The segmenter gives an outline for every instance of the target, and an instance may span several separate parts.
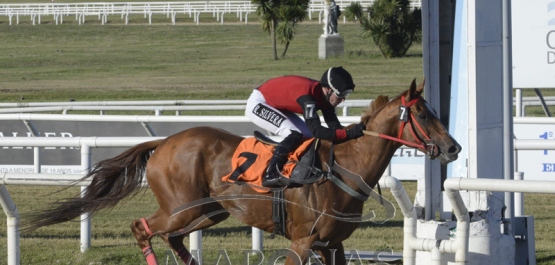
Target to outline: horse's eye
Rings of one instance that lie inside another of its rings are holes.
[[[419,117],[424,120],[427,118],[427,117],[425,113],[421,113],[420,115],[419,113]]]

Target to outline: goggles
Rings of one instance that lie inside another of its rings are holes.
[[[346,90],[342,92],[340,92],[336,90],[334,90],[334,94],[339,98],[345,98],[350,95],[353,91],[352,89],[347,89],[349,90]]]

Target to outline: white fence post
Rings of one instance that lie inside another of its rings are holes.
[[[258,251],[262,252],[263,248],[263,231],[255,227],[252,227],[252,250],[254,251]]]
[[[190,247],[191,253],[197,253],[197,262],[202,265],[202,230],[198,230],[200,231],[196,231],[189,234]]]
[[[20,265],[20,247],[19,224],[19,214],[15,204],[11,198],[7,189],[4,184],[0,184],[0,203],[6,215],[7,219],[7,239],[8,243],[7,247],[8,265]]]
[[[514,216],[523,216],[524,214],[524,194],[520,192],[515,192],[514,195]],[[524,172],[515,172],[514,175],[514,180],[523,180],[524,178]]]
[[[81,232],[80,239],[81,244],[80,248],[81,252],[84,252],[90,248],[91,244],[91,222],[90,213],[85,213],[81,215]],[[85,175],[90,172],[91,162],[91,147],[85,144],[81,146],[81,160],[82,171]],[[88,186],[81,186],[81,195],[87,187]]]

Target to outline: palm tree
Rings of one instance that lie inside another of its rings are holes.
[[[253,4],[257,5],[257,14],[261,17],[262,21],[261,25],[263,30],[270,33],[272,41],[274,54],[274,60],[278,60],[276,40],[279,39],[282,44],[286,45],[281,57],[284,58],[295,32],[295,25],[308,17],[308,8],[309,0],[252,0]]]
[[[410,9],[408,0],[375,0],[373,5],[367,8],[368,17],[365,16],[362,7],[357,3],[351,4],[346,10],[346,16],[349,20],[358,18],[363,28],[362,38],[372,38],[375,43],[379,48],[382,54],[385,58],[394,57],[401,57],[405,55],[412,43],[421,41],[421,9]]]
[[[421,9],[410,10],[409,4],[409,0],[376,0],[372,6],[368,9],[370,18],[360,17],[360,21],[364,30],[362,36],[366,38],[371,37],[380,49],[383,56],[387,58],[392,57],[400,57],[404,56],[412,44],[412,42],[417,42],[421,41]]]
[[[276,2],[281,2],[278,0],[252,0],[252,3],[257,5],[256,13],[260,16],[262,21],[261,26],[263,30],[270,33],[272,41],[274,53],[274,60],[277,60],[276,38],[275,37],[275,26],[277,19],[275,12],[274,13]]]
[[[363,14],[363,10],[362,5],[358,2],[352,2],[350,5],[345,8],[344,15],[348,21],[357,21]]]

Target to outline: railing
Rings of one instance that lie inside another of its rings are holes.
[[[152,15],[164,15],[171,19],[172,23],[175,24],[175,19],[178,14],[188,15],[190,19],[193,16],[194,22],[199,23],[199,17],[201,13],[211,14],[218,21],[223,20],[224,13],[236,13],[240,21],[246,20],[248,14],[255,11],[256,7],[249,1],[192,1],[190,2],[117,2],[111,3],[105,2],[83,3],[36,3],[14,4],[0,4],[0,15],[8,16],[10,25],[13,23],[12,19],[16,16],[16,24],[19,24],[19,16],[29,16],[33,24],[40,23],[41,16],[52,16],[57,24],[63,23],[63,16],[75,16],[75,18],[80,24],[85,23],[86,16],[97,16],[102,23],[105,24],[109,15],[116,15],[121,17],[127,25],[129,21],[129,15],[141,15],[145,18],[148,18],[149,24],[152,24]]]
[[[180,115],[181,111],[204,110],[244,110],[246,105],[247,100],[182,100],[180,101],[112,101],[90,102],[40,102],[18,103],[0,103],[0,114],[17,113],[52,112],[61,112],[66,115],[70,111],[99,111],[101,115],[106,111],[153,111],[155,115],[159,115],[165,111],[175,111],[176,116]],[[338,108],[342,109],[342,116],[349,116],[349,108],[363,108],[368,107],[372,100],[349,100],[338,105]]]
[[[157,101],[119,101],[75,102],[39,102],[17,103],[4,103],[0,102],[0,114],[15,113],[52,112],[60,112],[67,115],[70,111],[98,111],[101,115],[108,111],[152,111],[155,115],[159,115],[163,112],[173,111],[178,116],[183,111],[206,110],[244,110],[247,100],[176,100],[170,101],[159,100]],[[542,101],[536,97],[523,97],[522,100],[513,99],[513,104],[517,110],[521,109],[521,116],[526,116],[527,107],[536,106],[543,106]],[[337,106],[342,110],[342,116],[348,116],[350,108],[363,108],[368,107],[372,100],[354,99],[350,99]],[[543,102],[547,106],[555,106],[555,96],[543,97]]]
[[[196,24],[200,24],[200,14],[209,14],[222,24],[224,20],[224,14],[235,13],[240,22],[244,20],[248,24],[248,15],[256,11],[256,6],[250,1],[238,1],[201,1],[179,2],[104,2],[78,3],[34,3],[12,4],[0,4],[0,16],[7,16],[9,19],[9,24],[12,25],[14,16],[16,20],[15,24],[19,24],[19,16],[30,17],[33,25],[41,23],[41,16],[53,16],[56,25],[63,23],[64,16],[75,16],[75,18],[80,24],[85,23],[86,16],[96,16],[104,25],[107,21],[109,15],[117,15],[128,24],[129,20],[129,15],[141,15],[145,18],[148,18],[149,24],[152,24],[152,15],[164,15],[171,20],[174,25],[178,14],[186,15],[193,20]],[[324,0],[312,0],[309,5],[309,19],[312,19],[312,12],[322,13],[324,9]],[[358,2],[365,8],[373,4],[374,0],[343,0],[335,2],[343,10],[353,2]],[[412,8],[416,8],[421,6],[421,0],[413,0],[409,3]]]
[[[555,181],[536,181],[514,180],[488,179],[464,178],[448,178],[444,183],[445,193],[453,207],[453,212],[456,217],[457,223],[457,228],[454,240],[429,240],[416,238],[416,232],[410,236],[414,243],[411,251],[429,251],[439,259],[443,253],[455,253],[455,264],[462,265],[469,263],[469,234],[471,221],[468,210],[460,194],[460,190],[471,191],[488,191],[530,193],[538,193],[555,194]],[[405,243],[408,237],[405,233]],[[526,240],[536,240],[533,237]],[[505,255],[511,255],[514,253],[505,253]]]

